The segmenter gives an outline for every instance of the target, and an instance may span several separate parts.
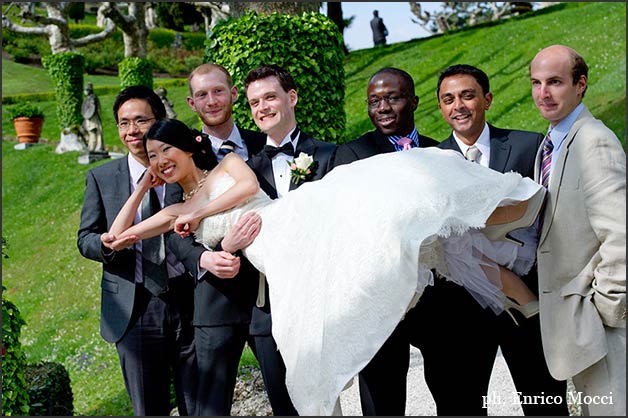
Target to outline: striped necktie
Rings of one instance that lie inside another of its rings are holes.
[[[233,142],[229,140],[227,140],[223,142],[218,151],[219,155],[224,156],[231,152],[234,152],[237,145]]]
[[[549,133],[548,133],[543,143],[543,149],[541,167],[541,184],[546,188],[548,188],[550,175],[551,167],[552,152],[554,147]]]

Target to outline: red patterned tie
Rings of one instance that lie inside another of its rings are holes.
[[[553,146],[549,132],[544,140],[543,147],[542,159],[541,168],[541,184],[546,188],[548,187],[550,174]]]

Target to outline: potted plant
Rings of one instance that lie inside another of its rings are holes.
[[[18,139],[19,143],[37,143],[39,140],[41,135],[44,119],[44,115],[42,109],[35,105],[29,102],[23,102],[17,104],[10,109],[11,115]]]

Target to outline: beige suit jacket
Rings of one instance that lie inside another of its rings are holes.
[[[626,289],[626,155],[616,135],[584,108],[566,137],[550,178],[549,191],[538,249],[538,262],[541,330],[545,356],[552,376],[560,381],[575,375],[606,356],[608,350],[604,327],[625,327]],[[541,148],[537,154],[535,169],[535,181],[540,179]]]

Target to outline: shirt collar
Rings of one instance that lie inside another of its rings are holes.
[[[300,132],[296,127],[288,133],[281,142],[278,147],[285,145],[287,143],[291,142],[296,152],[297,145],[300,137]],[[275,147],[277,147],[277,146],[273,140],[268,137],[267,136],[266,144]],[[294,140],[292,137],[294,133]]]
[[[584,104],[582,102],[577,106],[576,106],[572,112],[555,126],[552,128],[551,123],[548,129],[548,133],[550,133],[552,142],[554,149],[560,148],[563,142],[571,128],[584,108]]]
[[[127,157],[129,170],[130,174],[130,179],[134,189],[136,184],[138,183],[143,174],[147,168],[142,164],[129,152]]]
[[[485,121],[484,127],[480,135],[474,144],[480,151],[483,156],[490,156],[490,130],[488,125]],[[458,137],[454,130],[453,136],[461,151],[464,156],[471,145],[466,144]]]
[[[210,139],[214,153],[218,150],[225,141],[232,141],[236,146],[236,148],[243,148],[243,140],[240,134],[239,129],[234,125],[232,126],[232,130],[228,137],[223,140],[212,135],[204,131]]]
[[[394,145],[396,145],[396,143],[400,138],[405,137],[410,138],[414,143],[417,148],[419,145],[419,137],[418,130],[414,126],[412,130],[408,135],[391,135],[387,136],[390,142]]]

